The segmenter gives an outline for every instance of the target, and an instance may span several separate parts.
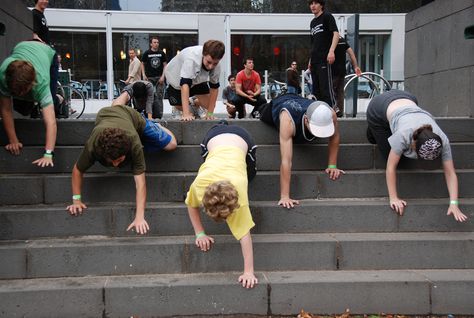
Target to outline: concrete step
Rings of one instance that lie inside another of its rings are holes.
[[[193,236],[140,237],[130,238],[118,238],[96,237],[1,242],[0,279],[95,276],[104,275],[127,275],[205,273],[228,271],[242,271],[243,265],[240,243],[229,235],[213,236],[216,242],[211,251],[206,253],[201,252],[195,245]],[[261,271],[318,270],[383,270],[406,269],[474,269],[474,232],[444,233],[430,232],[422,233],[335,233],[313,234],[253,234],[253,242],[255,269]]]
[[[291,185],[292,196],[296,199],[387,197],[385,170],[361,170],[359,171],[349,171],[337,181],[330,180],[323,171],[294,171],[292,176]],[[47,204],[60,203],[65,204],[71,201],[71,179],[70,174],[58,175],[11,175],[0,175],[2,187],[0,194],[0,205],[23,204]],[[82,194],[84,202],[88,203],[97,202],[135,202],[135,185],[131,174],[116,172],[108,173],[90,173],[85,175]],[[399,197],[404,198],[448,198],[444,174],[441,170],[424,171],[418,170],[403,170],[398,173],[398,181]],[[183,202],[188,189],[195,177],[195,173],[147,173],[147,202]],[[249,185],[249,199],[255,201],[276,201],[280,199],[279,186],[279,172],[263,172],[258,173],[256,177]],[[474,198],[474,170],[467,169],[457,171],[459,183],[459,198]]]
[[[94,126],[94,119],[76,120],[58,120],[58,132],[57,145],[83,145]],[[218,121],[194,121],[189,123],[185,123],[178,121],[171,120],[164,123],[175,135],[180,144],[191,145],[199,144],[207,130]],[[436,118],[437,122],[447,135],[451,142],[474,142],[474,118]],[[19,140],[25,145],[44,145],[44,141],[45,129],[42,120],[22,119],[15,120],[16,129]],[[229,120],[231,125],[238,125],[247,129],[251,134],[257,144],[279,144],[278,134],[276,129],[257,120],[249,119],[243,120]],[[339,119],[339,124],[341,136],[341,142],[346,143],[367,143],[366,132],[367,125],[365,119]],[[7,139],[4,130],[0,130],[0,144],[6,144]],[[325,143],[327,140],[320,140],[315,142]]]
[[[277,207],[277,201],[266,202],[260,201],[251,202],[251,210],[256,226],[251,232],[257,234],[300,233],[329,233],[333,232],[346,233],[369,232],[474,232],[474,199],[461,199],[461,209],[469,218],[467,222],[459,223],[450,216],[446,216],[447,206],[446,199],[410,200],[402,217],[393,212],[385,199],[344,199],[332,200],[323,200],[304,200],[293,210]],[[134,204],[129,203],[117,205],[91,204],[82,216],[72,217],[65,210],[65,205],[13,206],[0,206],[0,240],[26,240],[51,237],[60,238],[94,235],[113,237],[135,236],[135,233],[125,231],[134,218],[135,210]],[[148,236],[163,236],[192,235],[193,231],[184,203],[167,203],[148,203],[146,217],[150,229]],[[219,234],[230,234],[227,226],[213,221],[204,215],[202,221],[207,233],[214,235]]]
[[[83,146],[60,146],[55,149],[55,167],[39,168],[31,163],[43,155],[44,150],[43,146],[29,146],[23,148],[21,156],[13,156],[6,152],[0,153],[0,170],[2,174],[20,173],[25,174],[41,174],[70,173],[82,150]],[[201,151],[198,145],[179,146],[174,152],[163,152],[155,154],[146,154],[147,172],[196,172],[203,161],[200,155]],[[368,144],[341,144],[339,150],[338,166],[343,170],[383,169],[387,163],[381,157],[376,147]],[[293,162],[292,169],[296,171],[303,170],[324,170],[327,166],[328,146],[319,144],[310,144],[308,145],[295,145],[293,155]],[[279,145],[263,145],[258,147],[257,156],[257,168],[261,171],[278,171],[280,167],[280,150]],[[453,143],[452,148],[454,155],[454,164],[457,169],[474,169],[474,143]],[[399,164],[399,169],[413,169],[422,168],[421,163],[416,160],[405,159]],[[109,169],[97,163],[87,172],[105,172]],[[127,173],[131,171],[130,167],[125,167],[121,170]]]
[[[444,315],[448,313],[458,315],[471,315],[474,311],[474,270],[394,270],[390,271],[307,271],[257,272],[259,283],[253,290],[245,290],[237,284],[238,273],[186,274],[176,274],[40,279],[14,280],[0,281],[0,305],[2,317],[132,317],[173,317],[185,315],[218,316],[237,314],[270,315],[296,315],[302,308],[315,314],[339,314],[350,308],[352,314],[394,313],[413,315]]]

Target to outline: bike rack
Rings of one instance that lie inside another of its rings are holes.
[[[381,93],[383,92],[383,88],[384,86],[379,87],[377,84],[370,76],[376,77],[383,81],[388,90],[391,90],[392,88],[391,84],[381,75],[377,73],[371,72],[365,72],[358,76],[355,74],[350,74],[345,76],[345,79],[348,79],[347,83],[344,86],[344,92],[345,92],[348,86],[357,78],[362,78],[366,79],[372,84],[374,88],[370,95],[369,96],[370,99],[374,97],[375,92]],[[354,113],[353,115],[357,114],[357,103],[356,103],[353,111]]]

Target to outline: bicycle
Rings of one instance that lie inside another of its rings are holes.
[[[67,107],[67,111],[69,112],[68,117],[71,118],[76,119],[80,118],[83,114],[85,110],[85,98],[83,94],[80,89],[76,88],[77,84],[81,85],[80,83],[72,81],[66,85],[61,84],[58,80],[57,95],[61,96],[63,100],[62,103],[66,103]]]

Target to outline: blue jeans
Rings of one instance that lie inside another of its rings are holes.
[[[159,124],[145,118],[146,122],[146,126],[143,132],[142,139],[143,144],[145,152],[159,152],[169,144],[172,138],[170,134],[168,134]]]

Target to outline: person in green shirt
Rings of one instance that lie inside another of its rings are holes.
[[[146,119],[131,107],[120,105],[102,108],[97,114],[95,126],[78,159],[72,170],[72,204],[66,208],[71,215],[75,216],[82,213],[87,207],[82,201],[81,190],[84,173],[97,161],[107,167],[122,167],[130,162],[136,186],[136,215],[134,220],[126,230],[134,229],[139,234],[148,233],[149,227],[145,219],[146,192],[145,165],[144,151],[149,152],[156,152],[161,150],[170,151],[176,149],[177,145],[176,139],[172,132],[151,120]]]
[[[20,155],[23,145],[16,135],[13,114],[13,109],[24,115],[29,115],[34,107],[34,102],[37,102],[41,108],[46,129],[46,142],[44,156],[32,162],[40,167],[53,166],[54,149],[56,141],[57,127],[56,123],[52,92],[56,92],[57,74],[57,59],[54,50],[49,46],[43,43],[35,41],[24,41],[16,45],[11,55],[4,60],[0,66],[0,113],[8,139],[8,143],[5,147],[5,149],[15,155]]]

